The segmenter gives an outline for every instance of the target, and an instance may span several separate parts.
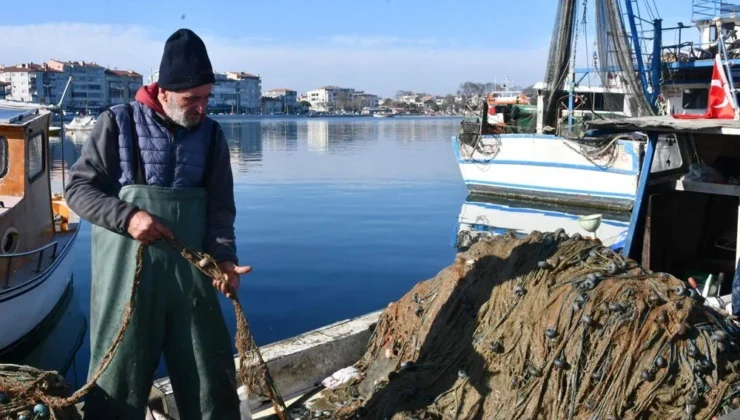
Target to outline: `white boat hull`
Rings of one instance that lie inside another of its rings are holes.
[[[580,145],[552,135],[514,134],[504,134],[499,136],[482,136],[480,148],[474,148],[453,138],[453,146],[464,182],[471,192],[500,195],[518,199],[530,199],[586,206],[595,206],[628,210],[635,200],[640,170],[640,158],[643,145],[640,141],[617,140],[611,162],[605,159],[592,161],[578,151]]]
[[[96,121],[95,117],[89,116],[82,117],[75,117],[69,124],[64,124],[64,129],[72,131],[88,131],[92,130],[95,125]]]
[[[72,279],[74,254],[69,251],[75,240],[71,239],[64,248],[58,250],[58,255],[54,263],[50,267],[35,278],[20,285],[6,290],[0,290],[0,313],[7,322],[0,323],[0,351],[4,350],[20,341],[46,319],[60,300]]]

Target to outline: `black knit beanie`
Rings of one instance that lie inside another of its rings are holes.
[[[173,91],[180,91],[215,82],[215,78],[204,42],[192,31],[188,29],[179,29],[168,38],[165,45],[159,71],[158,84],[161,88]]]

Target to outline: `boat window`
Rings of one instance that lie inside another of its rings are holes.
[[[4,254],[8,254],[15,253],[18,249],[20,244],[18,231],[14,228],[10,227],[4,233],[0,242],[0,253]]]
[[[28,177],[30,181],[34,181],[44,170],[44,150],[43,146],[45,138],[42,132],[40,132],[28,140],[28,166],[27,164]]]
[[[684,89],[682,101],[684,109],[695,109],[702,110],[707,108],[708,104],[708,100],[709,90],[706,88],[693,88],[691,89]]]
[[[5,137],[0,136],[0,178],[4,177],[8,171],[8,143]]]

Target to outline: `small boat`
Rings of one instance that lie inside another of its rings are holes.
[[[395,113],[389,112],[377,112],[373,114],[373,117],[378,118],[389,118],[394,117],[398,114]]]
[[[51,136],[55,136],[59,135],[61,131],[61,127],[59,126],[50,126],[49,129],[49,135]]]
[[[73,277],[73,255],[70,251],[78,232],[79,218],[66,204],[65,200],[58,194],[52,196],[50,183],[49,134],[50,111],[39,107],[26,109],[0,107],[0,148],[5,159],[0,160],[0,313],[7,322],[0,323],[0,354],[26,344],[43,328],[62,301]]]
[[[71,122],[63,125],[66,130],[77,131],[85,131],[92,130],[96,122],[96,118],[91,115],[86,115],[84,116],[75,116]]]

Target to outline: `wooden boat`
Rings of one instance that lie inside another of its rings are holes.
[[[40,107],[27,109],[0,107],[0,312],[6,322],[0,323],[0,356],[35,339],[35,332],[43,330],[55,308],[60,305],[73,277],[73,256],[70,251],[78,232],[79,218],[71,211],[62,197],[51,193],[50,176],[49,125],[51,112]]]

